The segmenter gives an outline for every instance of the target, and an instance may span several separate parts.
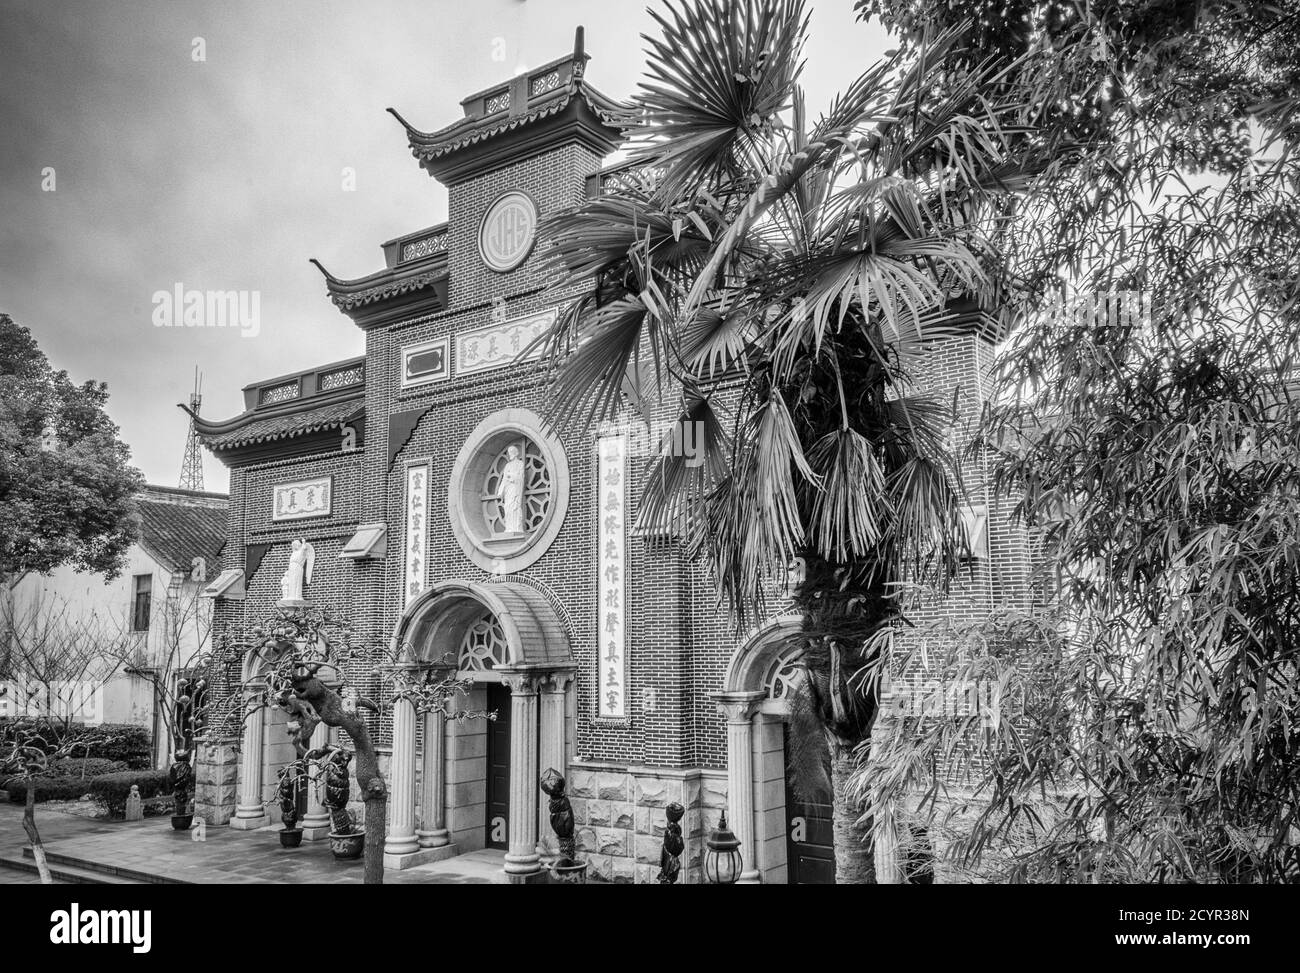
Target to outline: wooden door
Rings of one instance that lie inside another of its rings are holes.
[[[829,795],[818,795],[816,801],[800,801],[789,779],[789,725],[784,728],[786,779],[786,816],[787,878],[788,884],[834,884],[835,864],[833,841],[832,808]]]
[[[496,719],[488,722],[486,805],[485,812],[485,847],[506,849],[508,845],[511,695],[507,687],[499,683],[488,683],[487,688],[487,709],[496,711]]]

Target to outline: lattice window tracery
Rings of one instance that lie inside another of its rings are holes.
[[[530,92],[531,97],[546,93],[555,89],[559,86],[560,78],[560,71],[557,69],[547,74],[534,78],[531,83]]]
[[[417,259],[438,253],[446,253],[449,235],[445,230],[410,241],[404,244],[402,248],[401,261],[408,261]]]
[[[463,671],[487,671],[505,663],[508,659],[506,638],[498,620],[489,613],[476,621],[467,629],[458,654],[458,668]]]
[[[266,387],[261,390],[260,397],[260,404],[266,404],[277,403],[297,398],[299,394],[299,385],[297,379],[275,386]]]
[[[320,378],[319,387],[320,391],[327,391],[342,387],[358,384],[364,380],[364,366],[357,365],[323,374]]]
[[[791,697],[798,688],[801,682],[807,676],[803,661],[803,651],[799,648],[790,648],[780,652],[769,666],[763,684],[770,698],[783,700]]]

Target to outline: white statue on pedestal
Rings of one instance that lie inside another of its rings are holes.
[[[517,445],[511,445],[507,451],[507,461],[502,472],[500,491],[500,500],[505,531],[509,533],[518,533],[523,531],[523,503],[525,468],[525,462]]]
[[[293,541],[287,569],[281,580],[282,600],[288,602],[304,602],[304,587],[311,582],[314,560],[314,547],[302,537]]]

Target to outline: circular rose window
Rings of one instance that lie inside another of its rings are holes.
[[[480,423],[462,447],[452,470],[448,499],[449,517],[455,536],[468,557],[483,570],[499,574],[513,573],[536,561],[558,533],[567,506],[568,470],[563,448],[556,438],[545,431],[540,418],[528,410],[514,409],[497,412]]]

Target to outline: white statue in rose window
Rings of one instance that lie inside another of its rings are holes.
[[[507,460],[501,473],[500,500],[504,528],[507,533],[519,533],[523,531],[523,503],[525,468],[525,462],[517,445],[510,445],[507,451]]]
[[[314,560],[314,547],[302,537],[293,541],[287,569],[281,579],[282,601],[300,603],[304,601],[304,587],[311,582]]]

